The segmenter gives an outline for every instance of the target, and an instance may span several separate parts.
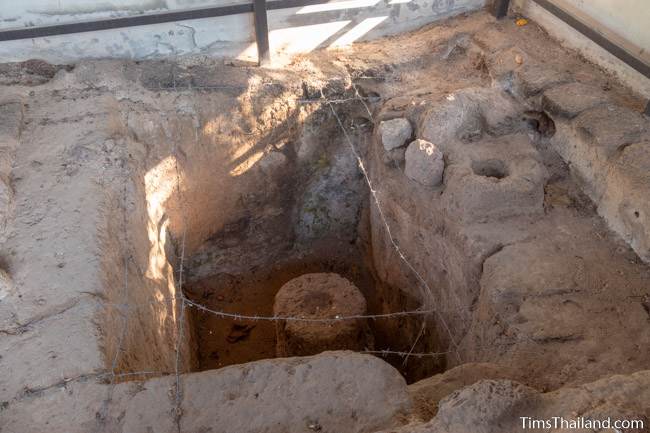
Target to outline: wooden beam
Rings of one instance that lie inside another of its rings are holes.
[[[492,6],[492,12],[494,16],[498,19],[500,19],[506,16],[508,12],[510,0],[494,0]]]
[[[266,0],[254,0],[253,7],[254,14],[255,32],[258,55],[258,63],[262,65],[270,63],[270,52],[269,39],[267,15],[267,5]]]

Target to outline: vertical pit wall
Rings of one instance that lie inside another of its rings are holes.
[[[175,253],[167,228],[169,220],[165,213],[166,206],[174,207],[178,199],[172,196],[176,191],[174,179],[175,165],[173,158],[167,158],[148,170],[142,143],[126,138],[120,138],[117,145],[126,146],[133,158],[128,165],[128,172],[124,185],[109,193],[108,203],[120,203],[116,207],[107,209],[107,226],[105,232],[103,249],[107,252],[102,261],[104,295],[107,301],[105,310],[101,317],[102,343],[106,366],[116,373],[153,372],[157,374],[174,372],[176,365],[176,353],[179,348],[181,365],[190,366],[194,364],[191,335],[188,321],[181,309],[179,273],[171,264],[176,262]]]
[[[118,71],[128,77],[129,97],[111,108],[116,112],[112,145],[124,150],[122,171],[126,181],[107,190],[106,202],[121,205],[106,209],[105,227],[101,228],[104,254],[102,264],[106,309],[100,320],[103,350],[107,367],[119,373],[145,371],[167,373],[175,371],[177,348],[181,354],[180,367],[182,371],[193,371],[197,365],[189,308],[183,314],[180,307],[181,285],[191,279],[197,260],[210,268],[226,272],[270,263],[294,241],[291,220],[295,219],[294,195],[297,186],[286,182],[310,168],[319,169],[320,152],[304,150],[304,164],[293,164],[297,158],[293,144],[304,119],[313,111],[311,106],[298,107],[296,101],[302,94],[301,80],[288,80],[292,85],[274,83],[262,73],[242,74],[233,69],[225,69],[219,77],[220,90],[196,91],[175,91],[174,85],[184,86],[186,80],[210,80],[214,69],[194,69],[191,79],[174,65],[164,63]],[[242,248],[229,251],[224,262],[205,251],[201,255],[201,247],[214,235],[237,226],[242,220],[250,224],[250,229],[242,232]],[[103,64],[106,76],[115,73],[116,63]],[[146,91],[143,87],[163,89],[159,92]],[[209,88],[211,83],[204,81],[203,87]]]
[[[199,370],[195,307],[181,313],[179,299],[182,291],[193,301],[211,305],[203,292],[195,290],[197,281],[210,277],[272,280],[263,294],[272,298],[281,284],[305,272],[340,272],[363,290],[371,314],[386,313],[417,308],[421,301],[417,293],[402,292],[400,287],[385,283],[373,270],[368,208],[367,186],[328,106],[310,100],[303,80],[257,69],[246,75],[225,67],[218,76],[223,86],[216,90],[183,90],[185,80],[210,80],[214,69],[193,67],[191,72],[177,65],[158,64],[150,70],[136,65],[124,74],[148,88],[163,88],[157,92],[134,86],[128,99],[122,100],[117,108],[121,118],[115,140],[129,154],[126,185],[116,185],[108,201],[126,204],[108,211],[103,264],[107,308],[101,322],[105,359],[109,368],[121,343],[117,372],[154,371],[164,373],[175,372],[177,347],[181,353],[180,372]],[[422,326],[422,319],[414,317],[372,324],[381,347],[408,351]],[[355,142],[361,151],[370,144],[372,128],[353,126],[362,120],[363,106],[336,106],[349,131],[356,130]],[[351,87],[343,70],[340,76],[324,84],[327,97],[343,98]],[[413,381],[441,370],[443,361],[410,364],[407,376]],[[438,346],[434,322],[427,322],[427,337],[419,340],[417,350],[432,351]],[[240,296],[257,296],[245,284]],[[171,68],[174,80],[167,82],[166,67]],[[272,315],[272,311],[253,311],[261,315]],[[183,288],[180,281],[181,262],[183,266]]]
[[[175,371],[177,347],[181,354],[180,367],[183,372],[193,370],[197,362],[188,311],[181,312],[181,285],[187,278],[187,260],[207,238],[226,224],[239,219],[242,212],[256,212],[255,206],[244,200],[256,192],[269,191],[265,170],[275,159],[245,174],[264,157],[270,144],[282,138],[269,136],[261,140],[240,133],[258,128],[265,135],[270,132],[264,127],[278,126],[271,121],[265,125],[256,125],[257,112],[252,113],[248,98],[258,83],[253,79],[248,83],[245,77],[223,92],[209,93],[197,98],[195,92],[178,93],[169,88],[158,94],[134,88],[131,98],[117,107],[120,119],[114,140],[129,155],[123,168],[126,179],[125,185],[117,185],[109,192],[107,202],[122,203],[119,207],[107,209],[103,262],[105,295],[107,299],[107,309],[101,320],[105,358],[110,368],[118,348],[122,354],[115,369],[119,372],[151,371],[166,373]],[[164,65],[157,65],[155,77],[139,70],[135,73],[144,85],[156,83],[166,86]],[[270,103],[264,110],[278,111],[276,119],[285,119],[293,110]],[[282,101],[294,99],[281,92],[273,100]],[[291,128],[285,128],[278,135],[291,134]]]
[[[75,61],[86,58],[119,58],[142,59],[173,57],[189,54],[198,54],[255,61],[257,57],[252,13],[85,33],[14,41],[0,42],[0,57],[5,61],[22,61],[32,58],[39,58],[55,63]],[[356,41],[371,39],[415,29],[425,24],[483,7],[486,0],[453,0],[449,1],[429,0],[353,0],[268,11],[271,50],[278,54],[290,54],[310,52],[315,49],[348,45]],[[30,0],[11,5],[0,12],[0,30],[25,27],[48,25],[197,8],[249,3],[243,0],[228,2],[163,0],[157,1],[140,0],[97,2],[72,1],[63,3],[52,0]]]

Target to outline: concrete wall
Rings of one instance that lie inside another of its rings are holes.
[[[650,59],[650,1],[644,0],[564,0],[564,7],[574,10],[586,20],[595,24],[599,31],[607,33],[612,37],[625,40],[630,45],[636,46],[631,51],[635,54]]]
[[[200,54],[256,60],[252,13],[231,16],[87,33],[7,42],[0,42],[0,61],[19,61],[31,58],[41,58],[51,62],[66,62],[86,58],[129,58],[140,59],[189,54]],[[269,11],[270,42],[273,50],[285,54],[309,51],[316,48],[346,45],[355,41],[408,31],[433,21],[483,7],[486,0],[341,0],[334,2],[296,8]],[[82,21],[94,19],[227,4],[248,3],[248,0],[27,0],[20,2],[13,2],[0,10],[0,29]]]
[[[238,0],[102,0],[31,0],[17,1],[5,0],[0,13],[0,27],[5,28],[10,27],[43,25],[67,22],[85,19],[124,16],[154,11],[164,11],[203,7],[224,4],[236,4]]]
[[[650,2],[646,0],[551,0],[556,4],[650,65]],[[580,51],[586,58],[604,68],[615,75],[625,84],[650,99],[650,80],[563,22],[531,0],[515,0],[512,7],[515,11],[533,19],[555,38],[566,47]]]
[[[52,62],[66,62],[86,58],[126,58],[141,59],[180,55],[188,53],[201,53],[231,57],[236,56],[249,46],[254,39],[252,14],[230,16],[102,31],[7,42],[0,42],[0,61],[19,61],[31,58],[40,58]],[[209,6],[244,3],[248,0],[26,0],[22,2],[14,2],[0,10],[0,29],[46,25],[75,22]]]

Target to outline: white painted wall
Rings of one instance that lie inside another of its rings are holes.
[[[256,60],[252,14],[231,16],[104,31],[7,42],[0,42],[0,62],[19,61],[37,57],[52,62],[68,62],[86,58],[127,58],[140,59],[178,56],[188,54],[202,54],[219,57],[234,57],[247,60]],[[484,7],[485,0],[344,0],[330,1],[324,0],[322,4],[297,8],[269,11],[270,44],[273,50],[281,54],[307,52],[316,48],[345,45],[357,41],[411,30],[436,20]],[[251,0],[0,0],[0,28],[10,28],[82,21],[112,17],[228,4],[247,3]]]
[[[577,10],[587,18],[591,19],[609,33],[614,34],[634,45],[638,48],[637,55],[642,54],[641,50],[650,55],[650,0],[564,0],[567,7]]]
[[[21,0],[0,0],[0,28],[43,25],[102,18],[124,16],[149,12],[166,11],[229,4],[245,3],[245,0]]]
[[[650,0],[552,0],[553,3],[562,8],[644,61],[650,65]],[[525,16],[532,18],[563,45],[569,48],[577,50],[588,59],[604,68],[616,76],[625,84],[645,97],[650,98],[650,80],[578,32],[531,0],[514,0],[513,9]]]

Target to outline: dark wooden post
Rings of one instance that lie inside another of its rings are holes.
[[[494,0],[492,6],[492,12],[494,16],[498,19],[500,19],[506,16],[507,15],[509,6],[510,0]]]
[[[259,65],[269,64],[270,60],[270,55],[269,38],[267,16],[267,9],[266,0],[254,0],[253,8],[254,10],[254,16],[255,32],[258,54],[258,61]]]

